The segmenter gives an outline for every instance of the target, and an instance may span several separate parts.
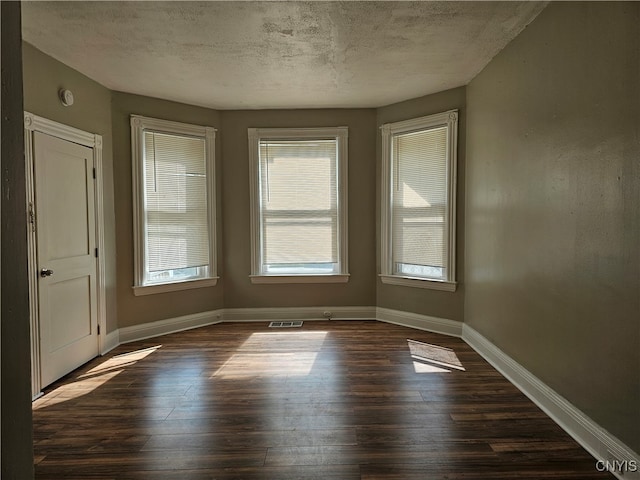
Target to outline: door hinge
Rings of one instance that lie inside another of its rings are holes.
[[[100,335],[100,326],[98,323],[97,328],[97,334]]]
[[[93,179],[96,179],[96,169],[94,166],[93,171]]]
[[[95,248],[95,257],[98,258],[98,248]]]
[[[34,233],[36,230],[36,221],[34,209],[32,201],[31,203],[30,201],[28,205],[28,209],[29,223],[31,224],[31,228]]]

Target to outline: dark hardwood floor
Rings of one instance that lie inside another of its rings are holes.
[[[595,471],[595,460],[462,340],[374,321],[305,322],[302,328],[274,329],[263,323],[226,323],[127,344],[73,372],[55,384],[33,406],[36,479],[340,479],[485,479],[605,479],[613,476]]]

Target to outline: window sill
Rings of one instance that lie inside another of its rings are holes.
[[[192,289],[205,287],[216,286],[219,277],[210,277],[201,279],[188,280],[177,282],[132,287],[135,296],[140,296]]]
[[[251,275],[250,278],[252,284],[298,284],[321,283],[347,283],[349,279],[349,274],[332,274],[330,275]]]
[[[436,290],[451,292],[455,292],[457,287],[457,282],[450,282],[410,277],[390,275],[380,274],[380,278],[383,283],[387,284],[404,286]]]

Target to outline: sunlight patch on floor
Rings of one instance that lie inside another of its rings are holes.
[[[36,410],[65,402],[89,394],[116,376],[124,370],[115,370],[85,379],[62,385],[34,402],[32,406]]]
[[[163,346],[161,344],[156,346],[147,348],[113,356],[94,368],[77,377],[80,378],[84,378],[103,373],[112,370],[125,367],[130,366],[145,358]]]
[[[211,377],[236,378],[287,376],[305,376],[310,374],[328,332],[324,331],[305,332],[305,331],[285,332],[257,332],[252,334],[223,365]]]
[[[159,349],[162,345],[146,348],[114,356],[108,359],[84,373],[77,376],[75,381],[66,383],[55,389],[49,392],[32,403],[32,408],[35,410],[61,403],[89,394],[124,371],[128,367],[133,365]]]
[[[418,361],[414,361],[413,364],[415,373],[449,373],[452,371],[445,368],[434,366],[436,365],[431,365],[427,363],[423,363]]]
[[[449,348],[425,343],[407,339],[408,346],[416,373],[437,373],[450,372],[453,370],[458,370],[465,371],[465,369],[454,351]]]

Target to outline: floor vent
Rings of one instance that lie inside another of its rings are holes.
[[[302,321],[281,321],[277,322],[271,322],[269,325],[270,328],[285,328],[300,327],[304,324],[303,323]]]

